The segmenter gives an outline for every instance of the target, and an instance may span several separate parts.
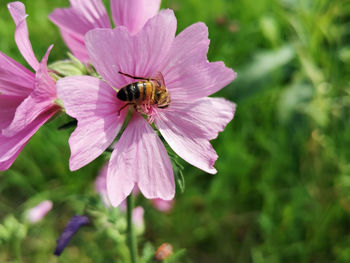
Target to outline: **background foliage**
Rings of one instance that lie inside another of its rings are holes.
[[[350,262],[350,120],[350,2],[346,0],[163,0],[162,7],[174,8],[178,21],[178,32],[196,21],[204,21],[209,28],[211,42],[209,57],[211,61],[221,60],[238,72],[238,78],[215,96],[223,96],[238,104],[236,117],[213,143],[220,157],[216,163],[218,175],[209,175],[184,163],[185,167],[186,189],[183,194],[177,191],[175,208],[169,213],[163,214],[155,210],[147,201],[139,197],[136,202],[143,205],[146,211],[146,232],[140,243],[141,248],[147,240],[156,245],[169,241],[176,249],[187,248],[187,259],[180,262],[255,262]],[[14,227],[14,235],[26,235],[20,246],[14,242],[0,242],[0,262],[15,262],[20,249],[23,262],[116,262],[116,244],[96,227],[84,228],[59,259],[53,255],[55,242],[68,219],[76,213],[81,213],[88,198],[94,196],[93,181],[104,162],[104,157],[74,173],[68,170],[69,147],[67,142],[71,131],[58,131],[57,127],[67,120],[60,116],[42,128],[32,139],[9,171],[2,173],[0,188],[0,223]],[[56,28],[46,17],[56,7],[68,6],[68,0],[24,0],[27,8],[30,37],[37,57],[41,58],[49,44],[55,44],[50,61],[66,58],[66,48]],[[6,8],[7,0],[0,2],[0,50],[26,65],[13,41],[14,25]],[[23,211],[44,199],[53,199],[54,208],[43,221],[29,228],[27,232],[15,224],[22,220]]]

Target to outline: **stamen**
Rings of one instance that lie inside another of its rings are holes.
[[[139,104],[136,108],[136,109],[140,114],[148,116],[147,117],[147,119],[150,124],[152,124],[155,118],[154,117],[156,113],[154,106],[153,106],[148,103],[140,105]]]

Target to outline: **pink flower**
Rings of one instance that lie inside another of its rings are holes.
[[[110,206],[110,202],[108,198],[107,191],[106,182],[108,166],[108,163],[106,163],[102,168],[99,173],[94,183],[95,189],[96,192],[100,194],[102,200],[105,206],[108,207]]]
[[[174,199],[172,200],[165,200],[158,198],[154,199],[151,200],[151,201],[154,207],[158,210],[162,212],[169,212],[173,207],[174,203]]]
[[[4,54],[0,52],[0,130],[2,130],[0,137],[0,171],[8,169],[12,164],[27,142],[42,125],[61,108],[55,104],[56,94],[55,83],[48,73],[46,64],[52,46],[49,47],[40,64],[34,54],[28,37],[28,33],[26,21],[25,6],[20,2],[8,3],[8,8],[16,25],[15,36],[15,40],[20,51],[23,56],[36,73],[35,74]]]
[[[135,207],[132,212],[132,221],[136,228],[141,229],[145,228],[144,227],[144,209],[140,206],[136,207]]]
[[[175,39],[176,25],[176,18],[171,10],[163,10],[147,22],[141,31],[133,35],[124,26],[113,29],[97,29],[89,31],[86,36],[86,47],[95,68],[105,81],[89,76],[68,77],[58,81],[58,95],[63,101],[67,114],[78,120],[78,125],[69,140],[71,150],[70,169],[76,170],[91,162],[106,150],[113,142],[119,132],[124,120],[127,110],[118,111],[126,104],[117,98],[113,87],[118,89],[136,81],[118,73],[122,72],[147,78],[161,72],[164,77],[171,101],[168,108],[162,109],[148,103],[135,107],[132,117],[116,145],[110,159],[107,174],[107,191],[112,205],[118,206],[130,193],[136,185],[147,199],[160,198],[166,200],[173,199],[175,191],[174,177],[171,163],[164,145],[153,129],[142,115],[147,114],[150,121],[154,120],[155,124],[163,137],[174,151],[187,162],[209,173],[217,173],[213,166],[218,156],[210,143],[233,117],[236,105],[224,99],[206,97],[221,89],[233,80],[236,74],[221,62],[208,63],[206,56],[209,44],[207,27],[202,23],[194,24],[183,31]]]
[[[45,217],[46,214],[51,210],[53,205],[51,201],[50,200],[46,200],[44,201],[43,201],[36,206],[32,208],[27,211],[26,216],[29,222],[34,223],[38,222]]]
[[[58,26],[62,36],[67,45],[75,56],[80,60],[87,63],[89,62],[89,57],[86,50],[84,42],[84,36],[89,30],[97,28],[111,28],[111,26],[107,12],[101,0],[70,0],[71,7],[67,8],[59,8],[54,10],[49,16],[50,20]],[[126,26],[130,32],[134,34],[140,30],[148,19],[152,17],[158,12],[160,5],[160,0],[111,0],[111,5],[112,17],[116,26]]]

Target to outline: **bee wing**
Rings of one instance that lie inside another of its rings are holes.
[[[165,85],[165,81],[162,73],[158,71],[153,78],[159,81],[160,81],[162,87],[166,87]]]

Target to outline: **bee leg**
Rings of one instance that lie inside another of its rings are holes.
[[[127,103],[121,107],[118,111],[118,116],[120,116],[120,112],[126,107],[130,105],[133,105],[135,103]]]
[[[120,71],[117,73],[119,73],[130,78],[142,80],[150,80],[148,78],[140,77],[133,76],[126,73],[124,73]]]
[[[163,109],[168,107],[169,105],[170,104],[166,104],[162,105],[160,105],[157,107]]]

